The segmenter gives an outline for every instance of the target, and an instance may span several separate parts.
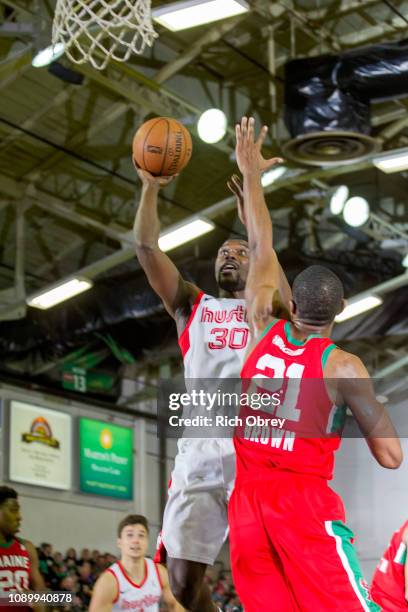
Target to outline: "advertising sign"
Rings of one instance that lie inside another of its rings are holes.
[[[90,419],[80,418],[80,490],[84,492],[130,500],[133,496],[133,429]]]
[[[71,426],[72,420],[71,416],[65,413],[20,401],[10,401],[10,479],[17,482],[66,490],[71,487]]]

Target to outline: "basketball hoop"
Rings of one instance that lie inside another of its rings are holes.
[[[103,70],[111,59],[121,62],[127,61],[132,54],[141,54],[147,46],[151,46],[157,35],[153,27],[151,16],[151,0],[57,0],[53,24],[52,44],[63,43],[66,54],[72,62],[79,64],[90,62],[95,69]]]

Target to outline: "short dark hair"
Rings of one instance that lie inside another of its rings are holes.
[[[232,235],[227,238],[227,240],[226,238],[222,244],[225,244],[226,242],[233,241],[237,241],[244,242],[248,244],[248,239],[246,236],[240,235]]]
[[[118,537],[120,537],[123,529],[128,526],[139,524],[143,526],[149,534],[149,526],[146,517],[140,515],[132,514],[127,516],[118,524]]]
[[[307,268],[298,275],[294,280],[292,290],[298,318],[307,323],[321,325],[332,323],[336,315],[340,312],[344,295],[343,285],[337,275],[327,268],[319,265],[314,265]]]
[[[0,506],[4,504],[8,499],[17,499],[18,495],[17,491],[7,486],[0,486]]]

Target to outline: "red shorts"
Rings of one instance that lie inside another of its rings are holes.
[[[317,477],[275,470],[272,475],[268,472],[267,477],[245,482],[238,478],[229,506],[230,538],[232,569],[235,585],[246,612],[332,612],[376,611],[380,609],[369,599],[368,589],[364,581],[352,542],[353,534],[344,523],[344,509],[340,498],[328,486],[326,480]]]
[[[167,561],[167,553],[162,537],[162,531],[160,531],[158,535],[156,546],[156,549],[154,557],[154,561],[157,565],[158,564],[166,565]]]
[[[389,594],[385,593],[373,583],[370,591],[371,597],[381,608],[385,612],[407,612],[408,608],[408,602],[405,600],[401,601],[397,601]]]

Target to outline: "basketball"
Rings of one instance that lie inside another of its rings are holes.
[[[188,163],[191,157],[192,151],[192,142],[190,134],[186,128],[180,123],[173,118],[159,117],[150,120],[146,122],[139,128],[134,137],[133,142],[133,157],[136,165],[156,176],[170,176],[179,173]]]

